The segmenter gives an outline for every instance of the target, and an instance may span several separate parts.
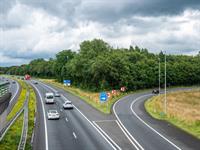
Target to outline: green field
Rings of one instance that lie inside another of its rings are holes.
[[[157,119],[165,120],[171,123],[196,137],[200,139],[200,90],[192,90],[194,91],[175,92],[167,94],[167,115],[163,115],[163,105],[164,95],[158,96],[156,96],[145,102],[145,107],[148,113],[153,117]]]

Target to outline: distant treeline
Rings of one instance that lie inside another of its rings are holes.
[[[159,67],[158,63],[160,57],[161,65],[161,85],[165,84],[164,83],[164,53],[157,54],[149,53],[147,49],[143,49],[138,47],[132,47],[131,45],[129,49],[123,48],[113,48],[107,43],[102,40],[96,39],[90,41],[85,41],[80,44],[80,49],[77,53],[70,50],[64,50],[56,54],[55,59],[50,59],[47,61],[43,59],[36,59],[25,65],[8,67],[6,68],[0,68],[3,73],[8,73],[14,75],[23,75],[28,73],[32,76],[44,78],[56,78],[60,83],[65,79],[70,79],[75,86],[95,91],[114,89],[118,89],[122,86],[126,86],[128,90],[131,90],[147,88],[158,87],[158,73]],[[167,81],[168,85],[174,86],[185,85],[195,85],[200,83],[200,54],[195,56],[173,55],[167,55]]]

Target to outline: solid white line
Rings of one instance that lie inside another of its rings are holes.
[[[100,131],[88,118],[75,106],[73,107],[87,120],[90,124],[91,125],[95,128],[98,132],[109,144],[114,150],[116,150],[116,149],[110,141],[103,135]],[[65,98],[66,102],[68,100],[65,96],[61,95],[61,98],[62,96],[64,100]]]
[[[47,133],[48,135],[47,130],[46,116],[44,105],[42,99],[42,97],[39,91],[35,85],[33,85],[30,81],[30,83],[36,90],[37,91],[40,98],[41,104],[42,104],[43,116],[44,121],[45,133],[45,146],[46,150],[48,150],[48,137]]]
[[[98,125],[97,123],[96,125],[96,121],[93,121],[94,125],[108,138],[119,150],[122,150],[110,137],[103,131],[103,129],[101,129]]]
[[[113,107],[113,111],[118,121],[118,124],[121,129],[132,144],[137,150],[142,149],[140,150],[144,150],[144,148],[139,144],[140,143],[136,141],[136,140],[130,133],[123,124],[119,118],[115,110],[115,107],[118,102],[122,100],[121,98],[120,100],[119,100],[115,103]]]
[[[91,124],[98,132],[110,145],[112,148],[116,150],[116,149],[108,139],[104,136],[92,122],[80,111],[77,107],[73,105],[76,110]],[[58,92],[56,90],[51,87],[47,85],[42,83],[43,85],[49,88],[55,92]],[[63,99],[68,100],[66,97],[61,94],[61,97],[63,97]]]
[[[77,137],[74,131],[73,134],[73,135],[76,140],[77,138]]]
[[[17,85],[17,89],[14,95],[11,99],[9,103],[11,103],[17,95],[19,91],[19,84],[16,80]]]
[[[180,148],[165,137],[153,128],[149,125],[137,115],[133,109],[133,107],[134,103],[138,101],[140,99],[144,97],[146,97],[154,94],[146,94],[148,95],[144,95],[139,97],[135,99],[136,100],[132,102],[130,108],[133,114],[144,124],[157,134],[172,145],[177,149],[180,150],[182,149]]]

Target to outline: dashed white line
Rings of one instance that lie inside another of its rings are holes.
[[[67,123],[68,121],[67,116],[65,119]]]
[[[149,125],[137,115],[133,109],[133,107],[134,103],[138,101],[140,99],[144,97],[146,97],[151,95],[153,94],[146,94],[148,95],[144,95],[139,97],[135,99],[136,100],[132,102],[130,106],[130,108],[133,114],[144,124],[148,127],[154,132],[157,134],[172,145],[177,149],[180,150],[182,149],[180,148],[165,137],[153,128]]]
[[[73,135],[76,140],[77,138],[77,137],[74,131],[73,134]]]

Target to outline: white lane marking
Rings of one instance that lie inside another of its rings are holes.
[[[65,119],[67,123],[68,121],[67,116]]]
[[[91,124],[98,132],[109,144],[112,148],[116,150],[116,149],[108,139],[104,136],[92,122],[80,111],[77,107],[73,105],[76,110]],[[42,84],[48,88],[52,89],[55,93],[57,91],[51,87],[47,85],[42,83]],[[61,97],[63,97],[63,99],[68,100],[66,97],[61,94]]]
[[[96,120],[92,122],[97,122],[95,123],[100,122],[98,123],[103,122],[115,122],[117,120]]]
[[[119,150],[123,150],[109,137],[101,128],[100,128],[96,122],[97,121],[93,121],[94,125],[108,138]]]
[[[74,131],[73,134],[73,135],[76,140],[77,138],[77,137]]]
[[[41,104],[42,104],[43,116],[44,121],[45,133],[45,146],[46,150],[48,150],[48,137],[47,133],[48,135],[47,130],[46,116],[44,105],[42,99],[42,97],[39,91],[35,85],[33,85],[30,81],[30,83],[36,90],[37,91],[40,98]]]
[[[114,150],[117,150],[109,140],[103,135],[100,131],[88,118],[75,106],[73,107],[87,120],[90,124],[91,125],[95,128],[100,135],[105,139]],[[66,102],[68,100],[65,96],[61,95],[61,98],[62,96],[64,100],[65,98]]]
[[[121,99],[119,100],[115,103],[113,107],[113,111],[118,121],[118,124],[121,129],[132,144],[137,150],[141,150],[139,149],[143,150],[144,150],[144,149],[130,133],[123,124],[116,113],[115,108],[116,104],[120,101],[123,99]]]
[[[19,91],[19,83],[17,82],[16,81],[17,85],[17,89],[14,95],[11,99],[9,103],[11,103],[17,95],[17,94]]]
[[[144,124],[157,134],[172,145],[177,149],[180,150],[182,149],[180,148],[165,137],[153,128],[149,125],[137,115],[133,109],[133,106],[135,103],[136,102],[140,99],[144,97],[146,97],[154,94],[146,94],[148,95],[144,95],[139,97],[135,99],[136,100],[132,102],[130,106],[130,108],[133,114]]]

